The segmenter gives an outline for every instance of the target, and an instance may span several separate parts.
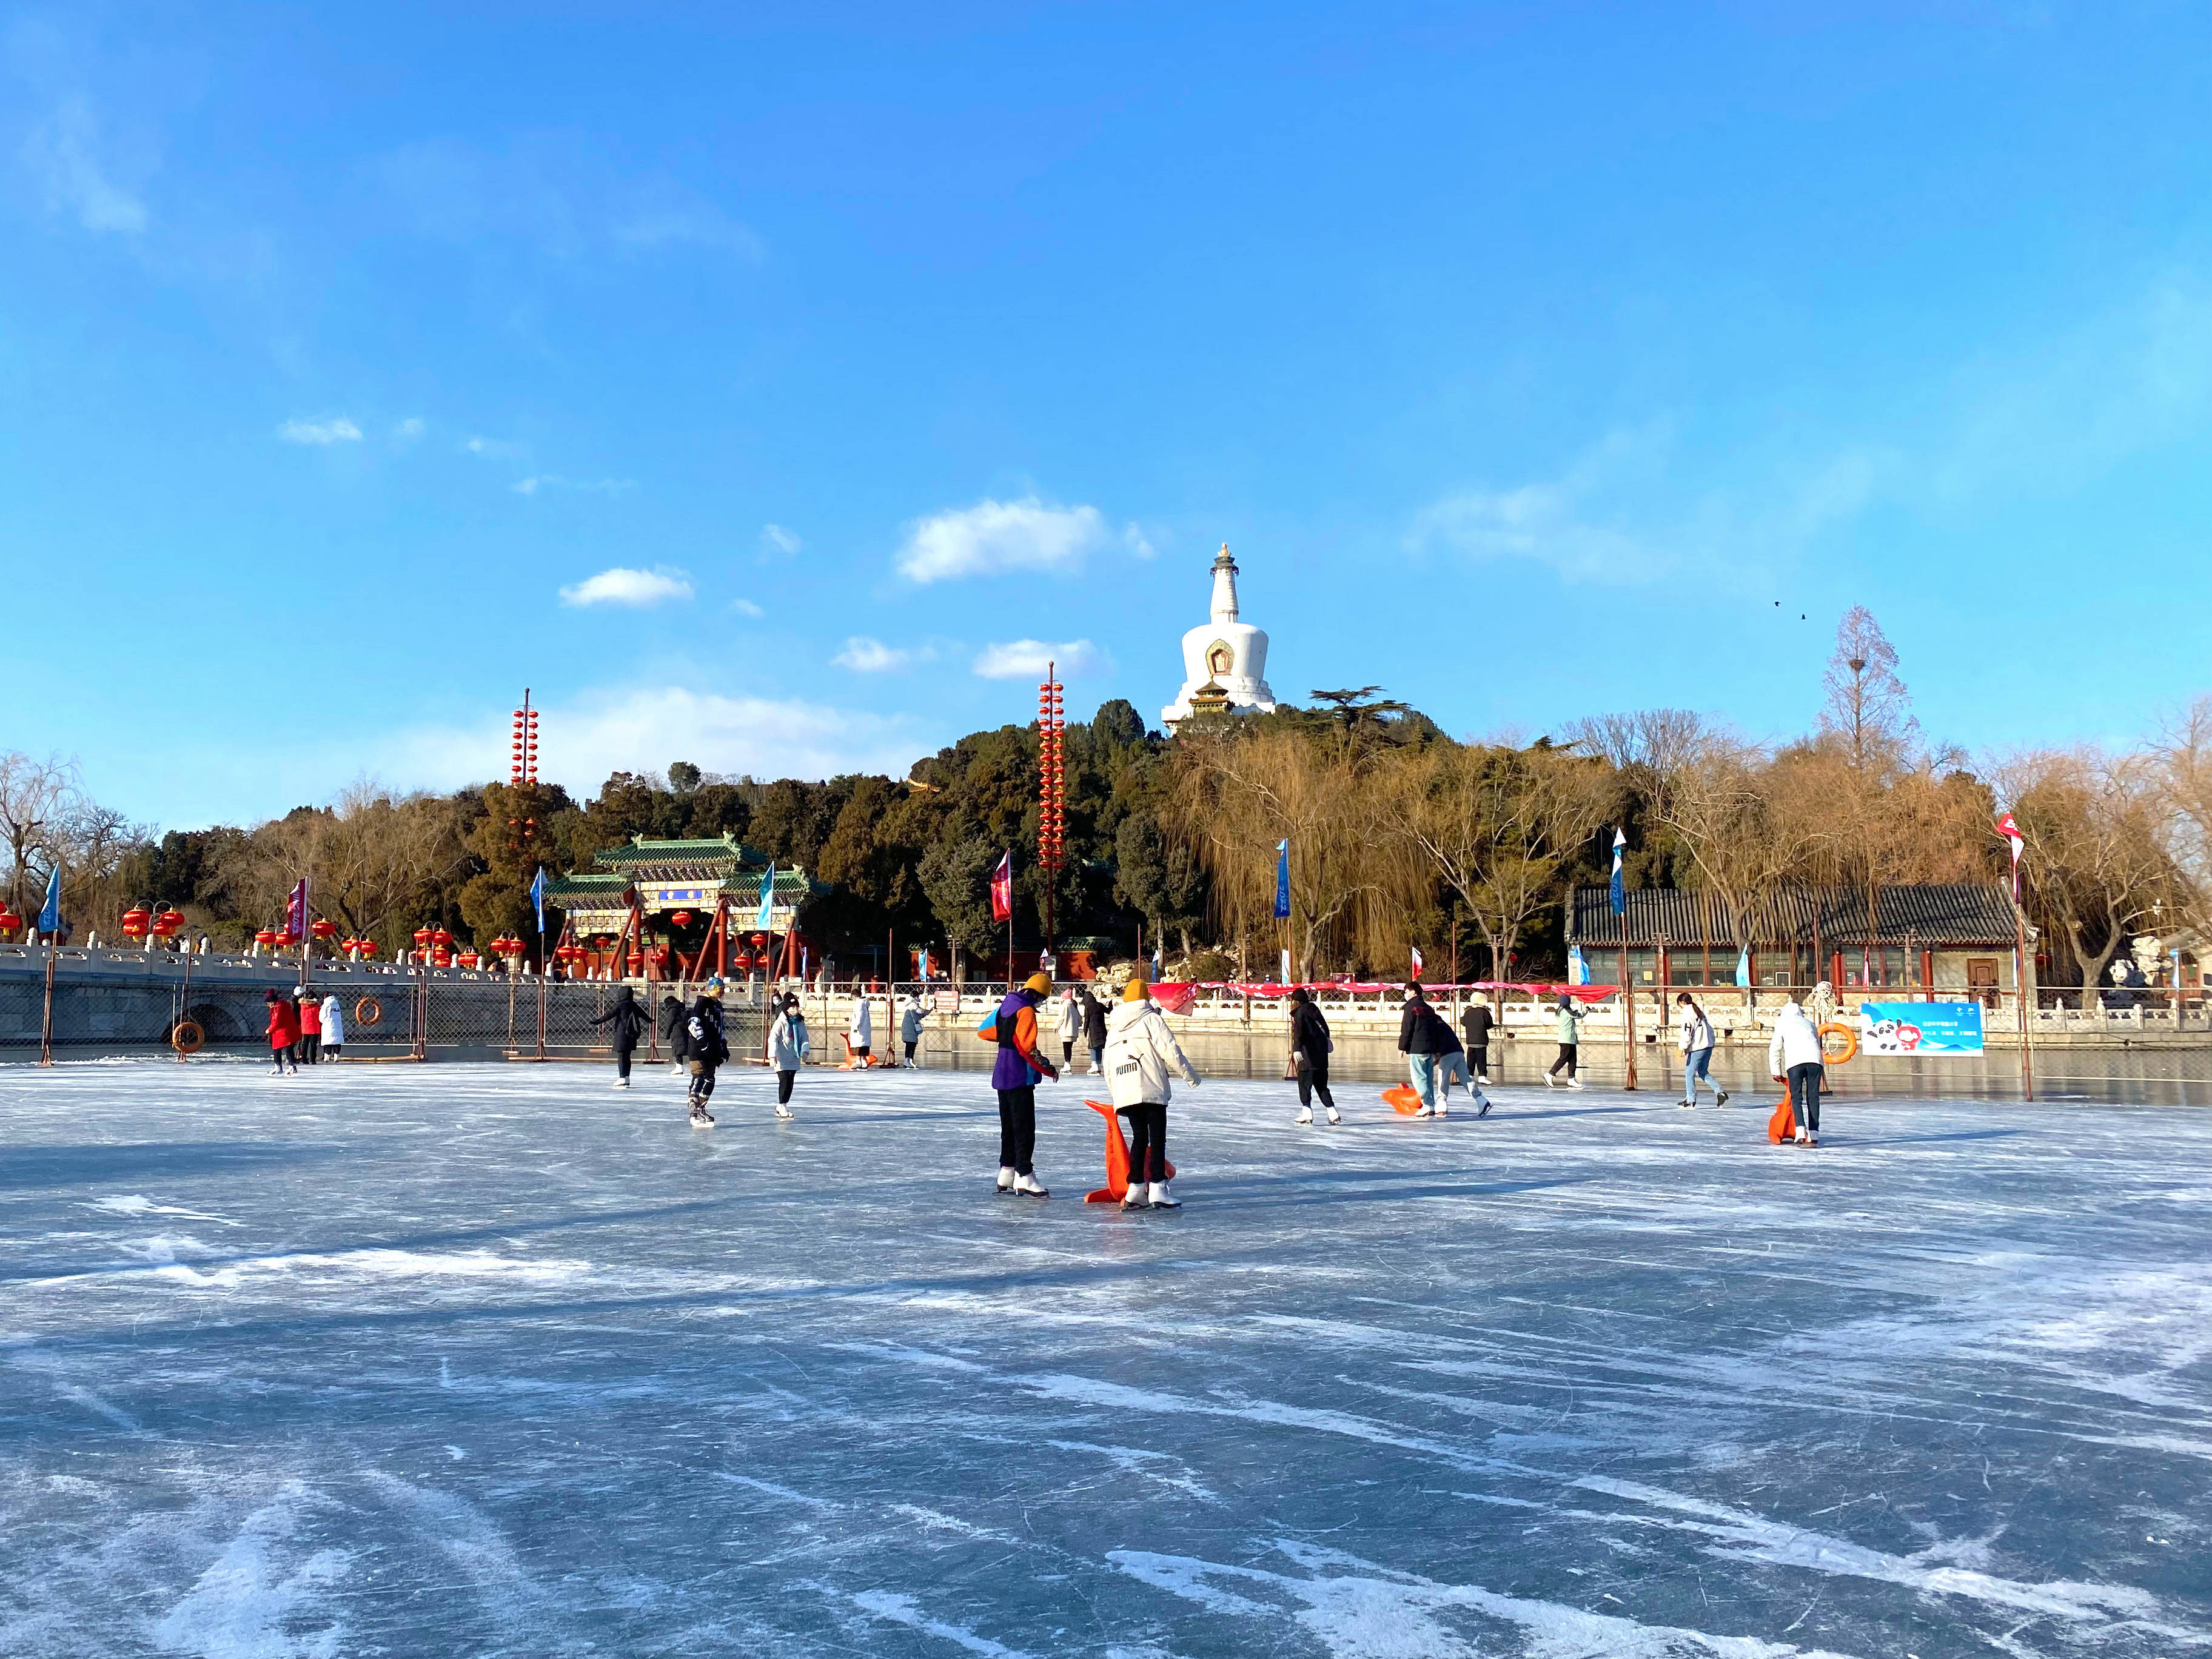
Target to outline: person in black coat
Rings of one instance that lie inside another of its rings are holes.
[[[711,1127],[714,1121],[706,1105],[714,1089],[716,1070],[730,1056],[721,1004],[722,983],[719,978],[709,978],[691,1008],[685,1023],[686,1057],[691,1077],[688,1095],[693,1127]]]
[[[1478,1000],[1470,1004],[1462,1012],[1461,1023],[1468,1060],[1478,1085],[1489,1083],[1487,1048],[1495,1022],[1492,1009],[1486,1002]]]
[[[1294,1121],[1301,1125],[1312,1123],[1311,1101],[1316,1092],[1320,1096],[1329,1124],[1341,1123],[1341,1115],[1334,1105],[1328,1085],[1328,1064],[1333,1044],[1328,1025],[1319,1007],[1304,987],[1291,990],[1291,1058],[1295,1069],[1300,1106]]]
[[[611,1024],[611,1036],[617,1067],[617,1078],[613,1086],[618,1089],[629,1089],[632,1055],[638,1041],[649,1024],[645,1010],[637,1004],[632,987],[623,983],[617,988],[612,1006],[592,1020],[593,1024]]]
[[[1108,1005],[1092,995],[1086,986],[1078,989],[1082,1015],[1085,1042],[1090,1052],[1091,1073],[1095,1075],[1103,1072],[1103,1053],[1107,1040]]]
[[[659,1009],[659,1029],[661,1036],[669,1042],[672,1073],[678,1075],[684,1074],[688,1048],[687,1012],[684,1004],[672,992],[665,997]]]

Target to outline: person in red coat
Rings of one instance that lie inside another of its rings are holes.
[[[288,1069],[295,1073],[298,1068],[295,1051],[301,1031],[296,1005],[273,988],[264,993],[269,1009],[268,1035],[273,1059],[272,1075],[284,1075]]]

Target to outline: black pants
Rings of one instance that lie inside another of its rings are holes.
[[[319,1033],[304,1034],[301,1041],[301,1055],[306,1064],[313,1066],[319,1063],[320,1040]]]
[[[1577,1043],[1560,1043],[1558,1056],[1548,1072],[1547,1075],[1556,1075],[1564,1068],[1571,1080],[1576,1075],[1577,1048]]]
[[[1487,1075],[1488,1070],[1486,1044],[1472,1046],[1468,1051],[1468,1061],[1475,1078],[1479,1080]]]
[[[617,1042],[614,1048],[618,1079],[627,1080],[629,1077],[635,1046],[634,1042],[627,1044]]]
[[[1787,1079],[1795,1121],[1799,1129],[1815,1133],[1820,1130],[1820,1103],[1824,1069],[1820,1063],[1803,1063],[1789,1068]]]
[[[1013,1169],[1018,1175],[1031,1175],[1036,1133],[1035,1085],[997,1091],[1001,1128],[1000,1167]]]
[[[1072,1058],[1074,1043],[1073,1039],[1063,1041],[1063,1066],[1072,1065]]]
[[[324,1051],[325,1056],[336,1060],[340,1056],[343,1044],[335,1042],[328,1045]]]
[[[797,1072],[790,1070],[780,1070],[777,1073],[777,1100],[779,1104],[787,1104],[791,1098]]]
[[[1325,1062],[1311,1063],[1297,1068],[1297,1080],[1299,1100],[1302,1107],[1310,1107],[1314,1095],[1317,1093],[1325,1109],[1334,1109],[1328,1083],[1328,1067]]]
[[[1164,1148],[1167,1106],[1160,1103],[1142,1103],[1119,1109],[1120,1115],[1128,1119],[1130,1128],[1129,1180],[1133,1184],[1139,1182],[1158,1182],[1167,1181],[1167,1162]]]
[[[696,1104],[703,1104],[713,1094],[715,1085],[716,1066],[702,1064],[691,1080],[689,1091],[689,1098]]]
[[[905,1041],[903,1047],[904,1058],[908,1063],[914,1062],[919,1039]]]

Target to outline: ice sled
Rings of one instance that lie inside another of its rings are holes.
[[[1794,1139],[1796,1134],[1796,1122],[1790,1097],[1786,1093],[1768,1121],[1767,1137],[1771,1144],[1779,1145]]]
[[[1129,1152],[1117,1113],[1112,1105],[1094,1101],[1085,1102],[1106,1119],[1105,1157],[1107,1185],[1086,1194],[1086,1203],[1121,1202],[1127,1190],[1129,1172]],[[1172,1180],[1176,1173],[1172,1163],[1164,1164],[1164,1179]]]
[[[860,1069],[888,1064],[887,1059],[872,1054],[862,1059],[855,1055],[850,1033],[840,1036],[844,1047],[845,1059],[840,1069]]]
[[[1401,1084],[1382,1091],[1382,1098],[1401,1115],[1414,1115],[1420,1108],[1420,1098],[1409,1084]]]

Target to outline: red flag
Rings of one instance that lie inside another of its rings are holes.
[[[1010,851],[1004,854],[991,878],[990,890],[994,922],[1005,922],[1012,920],[1012,904],[1011,854]]]
[[[288,901],[283,939],[285,943],[295,943],[306,938],[308,926],[307,906],[307,880],[303,877],[292,891]]]
[[[1424,967],[1423,956],[1417,945],[1411,948],[1411,973],[1410,977],[1417,981],[1420,978]]]
[[[2000,836],[2008,842],[2011,859],[2013,895],[2016,902],[2020,896],[2020,865],[2024,848],[2024,836],[2017,827],[2012,813],[2007,811],[1997,818],[1996,828]]]

